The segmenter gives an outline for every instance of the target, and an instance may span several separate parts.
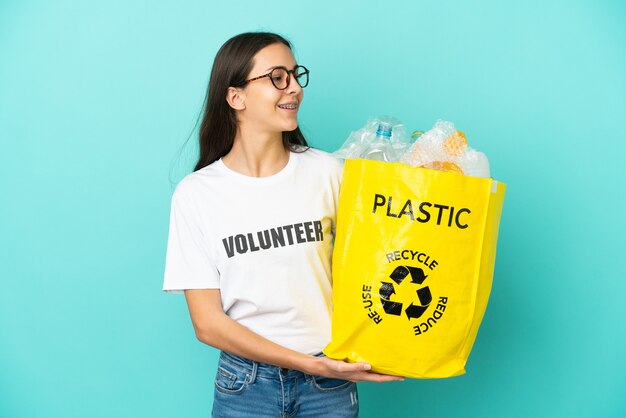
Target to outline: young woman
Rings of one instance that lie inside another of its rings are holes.
[[[244,33],[227,41],[217,53],[210,78],[205,112],[200,131],[200,157],[194,172],[180,182],[173,194],[164,286],[165,291],[184,292],[197,339],[221,350],[215,384],[213,417],[352,417],[358,415],[357,381],[385,382],[401,378],[371,373],[369,364],[344,362],[327,358],[320,352],[330,340],[331,294],[331,257],[336,208],[342,164],[325,152],[310,148],[298,127],[297,116],[309,78],[309,70],[296,62],[289,42],[279,35],[268,33]]]

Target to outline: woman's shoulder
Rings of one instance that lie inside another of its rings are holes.
[[[340,172],[343,170],[343,160],[342,160],[327,152],[313,147],[306,148],[302,148],[293,151],[299,153],[301,159],[306,164],[315,165],[317,169],[321,168],[325,168],[331,171]]]
[[[219,185],[219,180],[221,173],[218,166],[220,162],[216,160],[216,162],[188,174],[179,181],[174,190],[174,196],[177,196],[185,198],[190,198],[193,196],[197,196],[201,191],[209,189],[214,186]]]

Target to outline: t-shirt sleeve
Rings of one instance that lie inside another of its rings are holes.
[[[203,232],[198,210],[186,196],[177,189],[172,198],[168,241],[165,268],[163,290],[170,293],[182,293],[186,289],[204,289],[219,288],[219,274],[212,259],[210,242]]]

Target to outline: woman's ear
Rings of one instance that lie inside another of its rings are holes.
[[[233,109],[238,110],[243,110],[246,108],[245,103],[245,94],[241,89],[233,87],[229,87],[227,91],[226,99],[228,103]]]

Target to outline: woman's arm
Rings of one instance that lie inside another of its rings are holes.
[[[220,289],[203,289],[201,290],[185,290],[185,295],[196,336],[200,341],[214,347],[255,361],[274,365],[285,368],[299,370],[309,374],[356,381],[362,381],[385,382],[404,379],[401,377],[374,373],[367,371],[372,367],[366,363],[351,363],[330,359],[326,357],[317,357],[297,352],[274,343],[241,325],[226,315],[222,309]]]

